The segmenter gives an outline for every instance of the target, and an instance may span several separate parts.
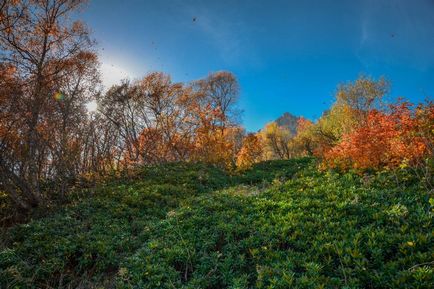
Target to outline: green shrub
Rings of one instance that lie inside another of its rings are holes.
[[[4,245],[0,252],[0,288],[64,288],[86,284],[85,287],[138,288],[429,288],[434,281],[432,253],[434,246],[432,231],[432,198],[408,171],[397,177],[386,172],[361,176],[353,173],[319,172],[313,159],[263,162],[242,173],[231,176],[217,168],[201,164],[173,164],[143,168],[130,179],[116,179],[98,186],[89,197],[77,200],[47,217],[11,228],[3,238]]]

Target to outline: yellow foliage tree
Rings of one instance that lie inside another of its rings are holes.
[[[292,139],[290,143],[291,151],[297,156],[312,156],[316,145],[315,140],[313,137],[314,129],[315,127],[313,122],[309,120],[302,117],[298,121],[297,128],[297,132],[296,136]]]
[[[289,143],[292,137],[292,136],[288,128],[281,127],[275,122],[271,122],[264,127],[259,134],[264,146],[264,159],[289,159],[291,156],[291,152]]]
[[[356,81],[339,85],[335,97],[335,102],[329,111],[322,116],[311,130],[312,134],[311,137],[316,146],[314,154],[321,157],[342,140],[342,136],[350,133],[366,123],[367,117],[372,109],[380,107],[382,98],[387,94],[389,87],[388,81],[383,78],[376,80],[364,76],[360,76]]]

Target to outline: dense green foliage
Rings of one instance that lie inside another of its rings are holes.
[[[109,181],[85,192],[89,196],[78,198],[69,205],[50,215],[12,228],[3,236],[0,251],[0,288],[60,288],[81,286],[87,288],[371,288],[428,288],[434,282],[433,259],[432,252],[434,247],[432,228],[433,200],[411,173],[404,171],[392,174],[385,172],[361,176],[351,173],[319,172],[311,159],[265,162],[237,175],[230,175],[214,167],[197,164],[174,164],[144,168],[133,177]]]

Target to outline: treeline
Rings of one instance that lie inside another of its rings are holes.
[[[255,137],[262,142],[263,153],[260,158],[246,157],[246,165],[264,158],[287,158],[303,156],[315,156],[320,159],[322,168],[337,168],[343,170],[354,169],[360,172],[371,170],[393,170],[399,168],[410,168],[420,175],[432,190],[433,151],[434,129],[434,104],[428,100],[424,103],[415,105],[401,98],[392,103],[387,103],[384,99],[390,88],[389,82],[382,78],[376,80],[362,75],[357,81],[338,85],[334,104],[315,123],[303,118],[299,118],[297,133],[292,135],[288,128],[277,125],[275,122],[267,124]]]
[[[259,161],[267,159],[284,159],[307,155],[315,155],[322,159],[325,166],[363,169],[425,164],[432,155],[433,107],[431,102],[413,109],[406,101],[388,108],[381,107],[381,99],[388,92],[387,81],[361,78],[355,82],[339,87],[335,104],[315,123],[305,119],[300,120],[296,135],[274,123],[269,124],[258,133],[247,134],[238,121],[239,113],[236,106],[239,93],[239,85],[234,75],[229,72],[215,72],[203,79],[185,83],[174,83],[168,74],[151,73],[136,81],[124,81],[105,90],[101,85],[98,57],[87,27],[79,21],[71,21],[71,16],[86,1],[76,0],[53,0],[23,1],[3,0],[0,4],[0,193],[20,209],[27,210],[40,205],[50,198],[44,188],[50,182],[50,191],[56,193],[56,198],[63,199],[69,187],[80,177],[91,178],[127,170],[138,165],[178,161],[197,161],[211,163],[231,169],[244,169]],[[87,110],[86,105],[93,100],[98,104],[96,111]]]
[[[73,12],[80,8],[84,1],[70,0],[43,0],[39,1],[2,1],[0,16],[0,40],[1,50],[0,77],[0,189],[18,207],[26,210],[40,205],[47,197],[43,188],[48,183],[55,184],[49,188],[61,199],[72,182],[79,176],[93,177],[124,170],[139,164],[153,164],[176,161],[201,161],[214,163],[228,167],[232,166],[242,141],[244,131],[237,123],[237,112],[236,105],[239,89],[237,79],[230,72],[219,72],[211,74],[206,78],[188,83],[174,83],[169,76],[162,73],[151,73],[136,81],[125,81],[106,90],[101,86],[98,57],[86,26],[80,22],[71,22],[70,18]],[[92,101],[97,101],[97,111],[88,111],[85,106]]]

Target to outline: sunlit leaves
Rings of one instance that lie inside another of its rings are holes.
[[[423,125],[433,120],[432,109],[432,103],[425,107],[419,106],[418,111],[418,115],[424,115],[424,117],[415,116],[410,103],[401,103],[391,106],[391,113],[374,110],[370,112],[365,123],[351,132],[343,135],[342,141],[325,154],[325,160],[330,166],[352,167],[362,169],[387,167],[392,168],[400,166],[404,162],[413,165],[419,162],[423,162],[424,158],[429,156],[431,152],[429,147],[432,147],[432,135],[427,135]],[[420,113],[427,110],[429,114]]]
[[[251,167],[255,163],[261,160],[262,155],[263,151],[263,148],[260,137],[254,134],[248,134],[243,140],[242,146],[240,150],[237,155],[236,164],[239,169],[246,169]]]
[[[291,151],[289,146],[289,142],[293,136],[292,137],[291,133],[288,128],[279,126],[276,122],[272,122],[267,124],[261,131],[259,135],[261,137],[264,148],[264,159],[287,159],[291,157]]]

